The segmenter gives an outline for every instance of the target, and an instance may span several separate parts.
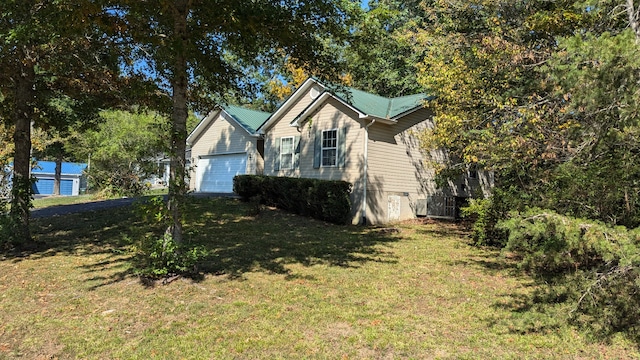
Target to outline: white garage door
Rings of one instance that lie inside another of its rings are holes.
[[[199,159],[196,170],[196,191],[203,192],[214,192],[229,193],[233,192],[233,176],[246,173],[246,153],[241,154],[219,155]]]

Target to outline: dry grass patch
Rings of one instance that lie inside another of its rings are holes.
[[[4,257],[0,262],[0,358],[44,358],[147,359],[151,358],[226,359],[316,359],[538,358],[543,359],[638,358],[637,345],[620,338],[610,345],[588,340],[579,332],[555,319],[564,309],[549,304],[545,313],[530,307],[533,283],[513,270],[496,252],[467,246],[464,230],[453,224],[439,223],[398,225],[399,232],[370,228],[336,226],[268,209],[253,217],[247,216],[248,206],[230,199],[193,200],[186,229],[191,239],[209,250],[209,256],[200,266],[202,273],[198,279],[179,279],[164,287],[141,283],[132,273],[127,240],[149,230],[129,212],[121,209],[37,220],[33,230],[42,247],[34,253]]]

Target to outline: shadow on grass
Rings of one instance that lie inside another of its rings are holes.
[[[189,198],[184,225],[185,237],[191,245],[204,247],[207,255],[199,262],[194,281],[202,280],[206,274],[224,275],[231,279],[241,279],[244,273],[257,271],[285,275],[290,279],[302,277],[290,270],[289,265],[297,264],[308,266],[320,264],[343,267],[357,267],[367,262],[393,263],[397,261],[392,254],[379,245],[400,240],[396,235],[375,229],[351,226],[338,226],[272,209],[263,209],[257,216],[247,216],[250,206],[233,199],[199,199]],[[83,264],[78,267],[89,276],[87,280],[92,289],[118,282],[135,275],[136,263],[131,248],[135,241],[150,234],[161,238],[163,229],[144,223],[131,208],[115,208],[32,220],[35,247],[28,252],[5,254],[4,259],[17,262],[26,258],[35,259],[60,255],[97,256],[95,263]],[[143,285],[152,286],[157,283],[142,280]]]
[[[518,258],[512,254],[503,252],[499,247],[475,245],[469,235],[468,228],[461,224],[445,223],[437,227],[428,227],[418,231],[424,236],[445,241],[452,238],[456,238],[457,246],[470,247],[474,249],[469,256],[446,260],[447,264],[453,267],[460,267],[477,269],[492,277],[518,279],[519,286],[515,288],[498,283],[494,287],[493,297],[498,300],[490,306],[494,311],[488,311],[484,319],[488,328],[498,332],[520,335],[556,333],[569,326],[567,322],[567,293],[550,291],[549,287],[537,279],[531,277],[518,266]]]
[[[428,219],[424,219],[418,223],[429,224],[438,224],[438,227],[424,227],[418,230],[418,233],[428,236],[435,239],[448,238],[457,237],[455,238],[462,239],[469,238],[470,233],[466,224],[460,221],[448,220],[444,219],[440,220]]]
[[[37,259],[37,258],[55,256],[59,254],[84,254],[91,255],[116,252],[126,244],[125,240],[131,226],[131,210],[119,208],[107,210],[91,211],[46,218],[32,219],[32,234],[34,241],[27,251],[5,254],[5,258],[9,258],[15,261],[20,261],[24,258]]]
[[[472,257],[451,261],[451,265],[458,265],[476,267],[491,275],[504,274],[518,281],[519,286],[514,288],[504,288],[492,295],[498,299],[492,306],[495,314],[487,316],[485,320],[488,328],[498,332],[516,335],[538,335],[561,334],[579,331],[593,341],[609,343],[620,335],[633,342],[640,348],[640,331],[635,320],[630,321],[626,319],[637,318],[637,310],[633,308],[634,304],[621,302],[616,305],[616,299],[634,291],[614,293],[605,303],[602,299],[598,305],[592,305],[595,310],[586,306],[586,311],[580,303],[581,296],[588,295],[584,302],[593,302],[596,295],[586,292],[591,280],[571,271],[567,273],[553,272],[544,276],[531,274],[518,266],[520,259],[517,255],[503,252],[496,248],[480,248]],[[597,310],[596,306],[600,306],[602,310]]]
[[[245,216],[250,207],[235,200],[218,199],[213,202],[209,200],[198,200],[189,211],[197,216],[185,229],[196,246],[200,245],[209,250],[208,255],[200,265],[203,273],[227,275],[231,278],[240,278],[243,273],[257,271],[286,275],[290,278],[299,277],[286,266],[292,264],[299,264],[303,266],[311,266],[320,264],[343,267],[357,267],[366,262],[376,262],[393,263],[397,261],[393,255],[377,245],[397,241],[398,237],[377,229],[334,225],[272,209],[265,209],[255,216]]]

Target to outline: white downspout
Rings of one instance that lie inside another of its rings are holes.
[[[367,181],[368,175],[368,147],[369,135],[368,131],[369,127],[377,121],[374,119],[372,119],[371,122],[364,127],[365,131],[364,148],[364,159],[363,182],[363,197],[361,215],[362,213],[362,225],[367,225],[367,185],[368,179]]]

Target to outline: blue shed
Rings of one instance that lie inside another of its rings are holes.
[[[75,163],[63,162],[61,170],[60,195],[66,195],[68,196],[79,195],[80,191],[81,183],[83,179],[83,171],[87,168],[87,164],[83,163]],[[36,178],[32,188],[34,194],[49,195],[53,195],[55,171],[55,162],[51,161],[38,161],[30,174]]]

